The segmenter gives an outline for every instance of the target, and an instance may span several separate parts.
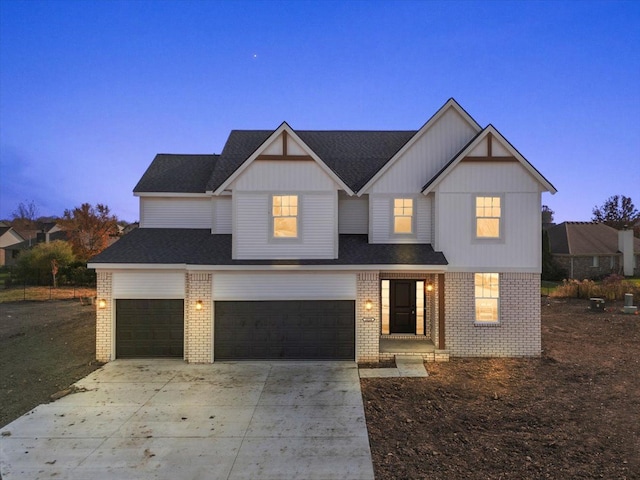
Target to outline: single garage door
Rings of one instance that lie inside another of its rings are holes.
[[[117,299],[116,304],[116,358],[169,357],[183,357],[184,343],[184,301],[180,299]]]
[[[215,301],[214,355],[216,359],[346,359],[353,360],[355,356],[355,302],[350,300],[300,300],[296,301]]]

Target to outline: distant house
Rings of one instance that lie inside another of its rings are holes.
[[[17,254],[12,253],[15,251],[7,248],[20,243],[25,240],[12,226],[0,226],[0,266],[11,265],[15,264]]]
[[[45,222],[47,223],[38,222],[34,228],[28,229],[12,230],[20,237],[20,241],[11,244],[3,248],[2,252],[7,261],[6,265],[14,265],[20,252],[31,248],[40,243],[48,243],[55,240],[67,240],[66,232],[59,227],[55,222]]]
[[[614,273],[628,275],[640,275],[640,239],[634,238],[632,230],[619,231],[602,223],[584,222],[563,222],[548,229],[551,253],[556,262],[565,270],[570,278],[581,279],[596,279]]]

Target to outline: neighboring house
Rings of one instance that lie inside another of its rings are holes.
[[[37,222],[35,228],[19,230],[22,240],[18,243],[13,244],[5,248],[5,256],[12,259],[12,265],[15,264],[18,257],[21,251],[29,249],[40,243],[48,243],[55,240],[67,240],[66,232],[61,229],[55,222]]]
[[[128,357],[178,356],[196,364],[225,359],[346,359],[373,363],[400,353],[422,355],[427,361],[455,356],[538,356],[541,351],[540,300],[541,247],[541,193],[556,190],[492,125],[482,128],[452,98],[417,131],[296,131],[285,122],[274,130],[232,131],[220,155],[157,155],[133,191],[140,200],[140,227],[91,260],[89,266],[97,270],[97,358],[102,361]]]
[[[559,266],[566,271],[568,277],[581,280],[600,278],[611,274],[640,275],[640,239],[634,238],[632,229],[619,231],[603,223],[585,222],[564,222],[548,229],[549,241],[552,256]]]
[[[16,263],[17,254],[11,248],[12,246],[20,243],[25,240],[17,231],[10,226],[0,226],[0,266],[10,266]]]

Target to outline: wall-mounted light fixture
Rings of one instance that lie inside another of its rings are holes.
[[[101,309],[105,309],[107,305],[107,301],[106,300],[101,298],[101,299],[98,300],[98,308]]]
[[[433,284],[431,283],[427,283],[425,287],[426,291],[428,292],[432,292],[434,288]]]
[[[371,300],[367,300],[365,303],[365,310],[367,311],[371,311],[373,307],[372,301]]]
[[[203,306],[203,304],[202,300],[197,300],[195,304],[195,309],[198,310],[202,310]]]

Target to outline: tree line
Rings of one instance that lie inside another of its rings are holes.
[[[112,213],[107,205],[84,203],[78,207],[65,210],[61,217],[39,217],[37,205],[32,202],[21,202],[13,213],[10,225],[18,231],[34,231],[44,223],[55,223],[64,233],[64,239],[57,239],[47,242],[36,243],[33,247],[21,251],[17,260],[18,269],[25,275],[29,272],[45,272],[51,279],[53,287],[57,286],[59,273],[65,272],[65,276],[87,281],[86,264],[88,260],[107,248],[120,231],[118,218]]]

